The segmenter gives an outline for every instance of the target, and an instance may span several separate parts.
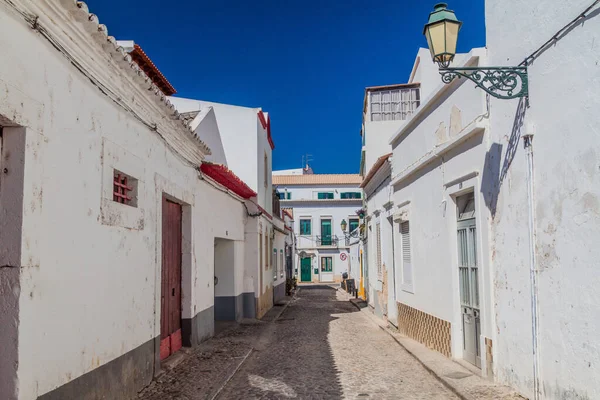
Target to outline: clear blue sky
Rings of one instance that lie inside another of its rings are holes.
[[[368,86],[407,82],[417,49],[427,45],[421,30],[436,1],[410,0],[387,0],[377,1],[355,0],[223,0],[219,1],[191,0],[86,0],[88,6],[108,28],[109,34],[121,40],[133,40],[141,46],[178,91],[179,96],[252,107],[261,107],[271,115],[273,137],[275,145],[273,169],[300,168],[302,154],[312,154],[312,166],[316,173],[357,173],[359,168],[361,118],[364,88]],[[455,0],[448,3],[464,23],[459,40],[459,52],[485,45],[484,0]]]

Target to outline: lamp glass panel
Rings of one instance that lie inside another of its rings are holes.
[[[446,21],[445,25],[446,33],[446,53],[449,53],[453,55],[456,54],[456,50],[458,35],[460,24],[455,22]]]
[[[428,42],[432,56],[435,60],[437,55],[441,54],[446,52],[446,48],[445,25],[444,21],[428,26],[427,31],[427,36]]]

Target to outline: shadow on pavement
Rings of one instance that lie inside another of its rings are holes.
[[[336,300],[336,289],[323,285],[301,286],[296,299],[279,318],[271,326],[271,330],[256,343],[254,352],[220,394],[219,399],[286,399],[290,398],[303,399],[340,399],[345,398],[329,341],[330,323],[338,318],[335,314],[359,312],[350,302]]]

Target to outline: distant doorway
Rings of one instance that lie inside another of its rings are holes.
[[[241,319],[241,304],[238,304],[238,296],[236,296],[235,285],[235,242],[231,240],[219,238],[215,238],[214,243],[214,317],[215,321],[236,321]],[[240,302],[242,297],[239,297]]]
[[[305,257],[301,258],[301,282],[310,282],[312,281],[311,270],[311,258],[309,257]]]

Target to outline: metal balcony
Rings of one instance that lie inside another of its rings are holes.
[[[331,247],[335,248],[339,247],[339,238],[335,235],[327,235],[325,236],[317,236],[317,246],[320,247]]]

